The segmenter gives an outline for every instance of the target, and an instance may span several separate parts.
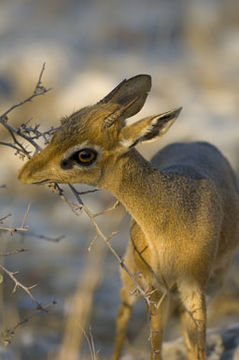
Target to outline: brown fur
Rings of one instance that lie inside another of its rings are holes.
[[[125,125],[125,119],[141,109],[150,88],[150,76],[140,75],[123,82],[100,102],[94,106],[85,108],[65,119],[50,143],[45,149],[24,165],[19,174],[19,179],[25,183],[48,181],[57,182],[78,182],[90,184],[110,191],[121,201],[132,216],[131,237],[126,254],[125,262],[131,272],[135,273],[140,284],[150,294],[151,302],[150,308],[152,333],[151,346],[151,359],[160,360],[164,324],[171,292],[177,292],[181,302],[183,331],[188,358],[192,360],[205,360],[206,309],[205,294],[221,282],[239,240],[239,193],[235,176],[228,162],[218,150],[211,145],[202,142],[174,144],[168,146],[156,154],[151,163],[145,160],[133,147],[139,142],[157,138],[165,133],[179,114],[180,109],[146,118],[132,125]],[[133,293],[134,287],[132,280],[126,273],[122,272],[123,286],[121,292],[122,303],[119,310],[117,320],[117,332],[113,360],[119,359],[132,306],[137,298]],[[61,159],[77,147],[85,144],[86,148],[96,149],[99,154],[96,162],[88,167],[83,167],[76,164],[70,169],[65,170],[60,167]],[[116,110],[119,117],[115,119]]]

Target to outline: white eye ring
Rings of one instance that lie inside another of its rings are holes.
[[[71,169],[75,166],[83,168],[91,167],[101,155],[101,151],[100,147],[93,145],[92,145],[85,142],[84,143],[72,147],[67,150],[62,159],[60,165],[63,170]],[[92,152],[94,155],[90,161],[91,162],[85,162],[80,160],[79,158],[79,154],[82,150]]]

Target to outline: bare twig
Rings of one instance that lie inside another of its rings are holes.
[[[75,189],[73,185],[69,184],[70,187],[73,193],[80,202],[81,205],[83,210],[90,220],[92,224],[93,224],[96,231],[97,236],[103,240],[112,253],[123,270],[127,272],[127,273],[131,278],[135,286],[138,291],[144,298],[147,304],[151,303],[150,302],[149,298],[144,290],[135,277],[135,276],[128,268],[124,263],[124,259],[120,257],[116,251],[112,246],[109,241],[109,237],[106,237],[103,233],[95,220],[95,217],[83,203],[78,193]]]
[[[13,255],[24,252],[28,251],[27,249],[21,248],[20,249],[12,250],[14,251],[9,251],[4,253],[0,253],[0,257],[12,256]]]
[[[116,259],[119,264],[124,271],[126,271],[131,278],[139,294],[144,297],[147,304],[150,304],[150,300],[149,297],[142,287],[138,282],[135,276],[128,268],[124,263],[124,259],[120,257],[116,251],[112,246],[109,241],[114,235],[111,234],[109,237],[106,237],[101,230],[95,219],[95,217],[90,211],[84,204],[78,192],[72,184],[68,184],[72,192],[78,201],[78,205],[73,204],[67,200],[63,193],[63,191],[58,184],[54,184],[54,191],[58,192],[59,195],[64,202],[71,208],[75,215],[79,216],[83,212],[87,215],[94,227],[96,231],[96,235],[94,239],[96,239],[96,236],[102,239]],[[92,245],[90,245],[91,250]],[[77,208],[74,207],[77,206]]]
[[[10,131],[10,134],[13,140],[14,144],[16,144],[17,145],[19,150],[17,151],[24,153],[28,156],[30,154],[18,140],[16,136],[13,132]]]
[[[84,207],[84,204],[80,196],[80,192],[78,192],[72,184],[68,184],[68,185],[70,188],[72,192],[75,196],[77,200],[81,207]]]
[[[31,131],[34,135],[38,130],[38,127],[33,128],[29,131],[29,135],[27,135],[26,127],[23,125],[18,128],[14,127],[8,123],[8,117],[7,119],[8,114],[17,108],[31,101],[36,97],[44,94],[51,90],[50,88],[45,88],[42,84],[42,79],[43,73],[45,69],[45,63],[44,63],[41,70],[38,80],[32,94],[30,96],[16,104],[13,105],[3,113],[0,117],[0,123],[7,129],[10,134],[12,138],[14,143],[10,143],[2,142],[0,144],[14,148],[17,152],[25,155],[30,159],[30,152],[26,150],[26,148],[17,140],[17,136],[18,136],[28,141],[35,149],[35,153],[41,150],[41,147],[36,143],[34,139],[41,136],[44,138],[47,134],[38,132],[36,137],[31,136]]]
[[[30,286],[28,287],[23,285],[16,277],[17,272],[12,272],[7,269],[1,264],[0,265],[0,269],[4,272],[11,278],[14,283],[13,293],[14,292],[16,291],[18,287],[22,289],[23,289],[23,291],[27,293],[27,294],[32,300],[35,303],[39,306],[40,304],[35,298],[32,294],[30,290],[31,290],[37,285]]]
[[[55,184],[51,184],[47,185],[51,190],[60,196],[61,200],[65,202],[69,207],[73,213],[77,216],[81,215],[82,213],[82,205],[77,203],[77,204],[70,202],[64,194],[64,193],[63,189],[58,185],[60,184],[53,183]],[[80,199],[80,197],[78,194],[78,198]],[[82,203],[82,200],[81,201]]]
[[[29,203],[25,212],[22,223],[20,227],[16,227],[0,226],[0,230],[10,232],[12,234],[13,234],[18,231],[19,232],[25,232],[29,230],[27,226],[26,228],[26,223],[27,217],[29,213],[30,207],[30,203]],[[12,215],[10,214],[9,214],[4,217],[5,218],[0,219],[0,223],[8,217]]]
[[[92,250],[93,246],[97,240],[99,236],[96,232],[96,234],[95,237],[94,237],[89,246],[88,249],[89,252]],[[112,233],[107,239],[107,241],[109,241],[115,236],[119,233],[117,232],[112,232]]]
[[[66,237],[64,236],[66,235],[61,235],[54,237],[50,237],[42,234],[38,234],[31,231],[30,230],[27,234],[27,235],[35,238],[44,240],[46,241],[58,243],[59,242]]]
[[[33,100],[35,97],[46,94],[50,89],[45,88],[42,84],[42,79],[45,68],[45,63],[44,63],[41,70],[35,87],[31,95],[25,99],[13,105],[0,115],[0,123],[9,133],[11,137],[11,142],[1,141],[0,145],[6,146],[15,150],[15,154],[19,154],[23,159],[25,156],[30,160],[32,152],[27,149],[28,145],[22,144],[21,139],[25,140],[29,144],[35,149],[34,154],[41,150],[41,146],[34,140],[42,138],[46,144],[56,129],[52,128],[42,133],[39,129],[39,125],[32,127],[26,122],[18,127],[11,126],[8,121],[8,115],[14,110]],[[48,307],[47,305],[43,307],[36,299],[33,295],[31,291],[36,285],[30,286],[25,286],[18,280],[16,276],[19,273],[8,270],[4,265],[0,264],[0,270],[6,274],[14,283],[13,292],[20,288],[27,294],[36,305],[36,310],[40,310],[46,312]],[[17,231],[22,232],[28,231],[26,223],[30,208],[30,204],[28,204],[20,227],[15,227],[1,226],[0,230],[4,231],[8,231],[12,234]],[[9,251],[4,253],[0,253],[0,256],[11,256],[26,251],[26,249],[16,249],[18,250]],[[17,328],[27,322],[28,318],[19,322],[14,328],[7,330],[6,334],[11,335],[11,338]],[[10,215],[10,213],[0,219],[1,225]],[[0,189],[5,188],[5,185],[1,185]],[[51,241],[53,241],[51,238],[44,237]],[[60,238],[53,240],[59,242]],[[43,235],[41,235],[42,239]]]
[[[32,140],[38,139],[42,137],[44,139],[44,143],[47,144],[57,128],[53,127],[50,128],[50,129],[43,132],[39,130],[40,125],[38,124],[34,125],[33,127],[30,125],[28,125],[30,120],[27,120],[27,121],[21,124],[19,128],[19,132],[20,130],[23,134],[24,133],[32,138]]]
[[[42,78],[45,68],[45,63],[44,63],[40,72],[40,74],[37,82],[32,94],[24,100],[19,102],[19,103],[13,105],[2,114],[0,118],[4,121],[7,121],[7,115],[15,109],[23,105],[28,102],[31,102],[34,98],[38,96],[43,95],[47,92],[51,90],[50,88],[45,88],[42,84]]]
[[[0,141],[0,145],[1,145],[13,148],[14,150],[15,148],[17,155],[18,153],[20,154],[22,153],[25,157],[26,153],[26,152],[22,150],[22,149],[11,143],[7,143],[7,142]]]
[[[102,239],[116,259],[119,264],[124,271],[126,271],[131,278],[137,290],[141,296],[143,296],[147,304],[150,304],[150,300],[149,297],[142,287],[138,282],[135,276],[128,268],[125,264],[123,259],[119,256],[115,249],[112,246],[109,241],[114,235],[109,237],[106,237],[101,230],[99,226],[95,220],[95,217],[84,204],[79,194],[79,193],[72,184],[68,184],[72,192],[75,196],[79,204],[78,206],[81,211],[83,210],[86,215],[87,215],[94,227],[96,231],[96,235],[94,239],[92,240],[96,239],[96,236]],[[63,194],[63,192],[61,188],[60,188],[58,184],[54,184],[58,186],[55,188],[59,193],[60,197],[72,208],[72,203],[69,202]],[[79,216],[79,213],[74,212],[75,214]],[[93,245],[90,245],[90,250],[92,246]]]
[[[0,123],[8,130],[11,135],[14,134],[16,134],[23,138],[33,145],[36,150],[35,152],[37,152],[41,150],[41,147],[29,136],[20,131],[19,129],[15,128],[9,124],[4,120],[3,116],[0,116]],[[31,158],[30,153],[27,151],[23,151],[28,158]],[[9,146],[11,146],[10,144]]]
[[[90,328],[89,331],[89,336],[83,328],[82,331],[86,340],[87,340],[88,345],[90,350],[91,358],[93,360],[97,360],[97,355],[94,342],[93,336]]]
[[[26,224],[27,218],[29,214],[31,204],[30,201],[27,205],[27,206],[23,219],[21,227],[22,228],[26,229]]]
[[[95,235],[90,244],[88,247],[88,251],[90,252],[93,246],[97,240],[98,238],[98,234],[95,234]]]
[[[115,209],[120,205],[120,201],[119,200],[115,200],[117,201],[109,208],[103,211],[93,214],[94,217],[100,216],[110,212]]]
[[[16,232],[23,232],[28,231],[28,229],[23,227],[8,227],[0,226],[0,230],[2,231],[6,231],[12,233],[10,234],[14,234]]]
[[[8,214],[4,216],[5,217],[0,218],[0,223],[4,223],[2,222],[8,218],[8,217],[12,216],[12,214]]]
[[[22,326],[29,322],[32,318],[38,314],[39,314],[39,311],[43,310],[43,308],[39,308],[38,305],[36,309],[37,311],[38,312],[35,311],[29,316],[18,322],[13,327],[4,329],[1,333],[0,338],[2,341],[4,345],[8,345],[11,343],[13,336],[14,336],[17,329]],[[54,299],[52,302],[44,306],[44,311],[44,312],[48,312],[51,307],[56,305],[57,303]]]
[[[80,196],[81,195],[86,195],[92,193],[98,192],[100,190],[98,189],[91,189],[93,190],[80,191],[78,192]]]

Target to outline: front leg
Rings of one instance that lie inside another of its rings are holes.
[[[160,293],[156,290],[153,290],[149,296],[149,305],[147,302],[147,307],[150,324],[150,336],[151,360],[162,360],[162,353],[163,331],[167,318],[169,298],[168,294]]]
[[[119,360],[123,348],[124,338],[125,340],[127,326],[132,310],[133,305],[137,301],[138,297],[133,290],[134,290],[134,285],[131,278],[129,276],[125,271],[121,271],[123,285],[120,292],[121,296],[121,303],[119,307],[117,316],[116,321],[116,333],[114,345],[114,349],[113,353],[112,360]]]

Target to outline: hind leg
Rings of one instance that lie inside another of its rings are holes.
[[[205,352],[206,342],[206,311],[205,294],[201,289],[196,286],[191,285],[187,284],[180,284],[179,289],[180,297],[184,307],[184,314],[181,315],[184,337],[185,344],[187,348],[187,352],[188,360],[205,360],[206,358]]]
[[[180,310],[180,319],[182,327],[182,332],[187,355],[187,359],[189,360],[193,360],[193,350],[191,340],[189,336],[189,329],[192,327],[191,320],[192,322],[191,317],[183,307]]]

